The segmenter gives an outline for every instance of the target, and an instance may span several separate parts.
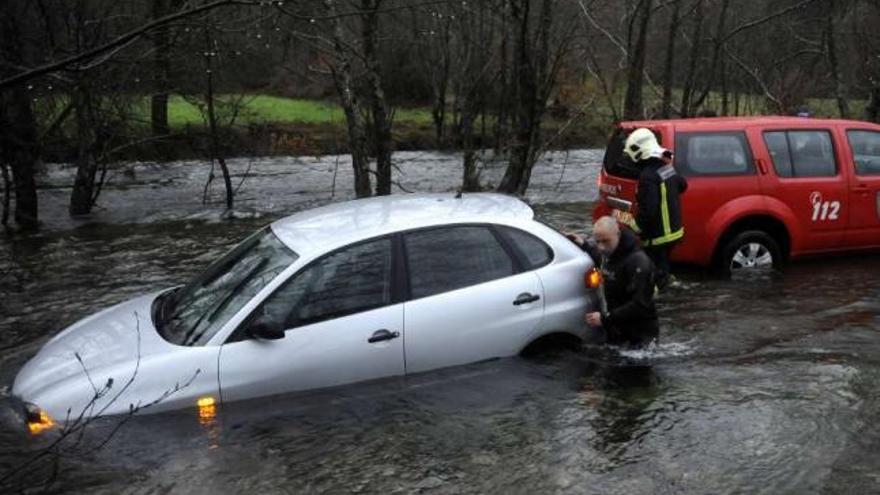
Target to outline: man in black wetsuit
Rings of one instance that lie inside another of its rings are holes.
[[[607,216],[599,219],[595,222],[593,234],[595,245],[574,234],[568,234],[569,238],[584,249],[600,265],[604,281],[604,290],[608,309],[607,313],[595,312],[588,313],[585,317],[587,323],[594,327],[603,327],[606,332],[606,343],[614,345],[624,345],[631,348],[642,348],[659,338],[659,325],[654,302],[654,266],[650,259],[640,247],[634,234],[627,229],[620,229],[616,220]]]

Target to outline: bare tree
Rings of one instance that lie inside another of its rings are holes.
[[[38,208],[35,178],[35,169],[39,154],[37,125],[32,108],[32,99],[25,84],[20,82],[0,89],[0,159],[3,163],[4,177],[5,182],[7,166],[11,172],[15,195],[15,221],[21,228],[35,228],[38,224]],[[6,62],[0,66],[0,75],[5,78],[14,73],[17,67],[26,65],[25,55],[24,38],[21,23],[33,18],[30,6],[17,2],[11,2],[0,19],[0,59]],[[9,204],[9,189],[7,180],[5,203]],[[4,207],[4,226],[8,209]]]
[[[570,40],[569,34],[574,25],[565,27],[556,22],[556,2],[552,0],[542,0],[536,13],[532,11],[532,3],[527,0],[510,0],[508,24],[513,36],[512,64],[515,129],[508,165],[497,190],[508,193],[524,194],[527,189],[540,145],[540,131],[548,99],[554,86],[560,63]]]
[[[639,26],[635,32],[636,40],[628,51],[629,60],[626,93],[624,104],[623,117],[629,120],[635,120],[644,117],[644,108],[642,96],[646,55],[649,24],[652,16],[653,6],[653,0],[638,0],[631,17],[630,24]],[[634,31],[630,29],[630,34]]]
[[[391,193],[392,175],[392,159],[393,145],[391,131],[393,115],[389,110],[383,87],[381,72],[378,55],[379,10],[383,0],[361,0],[361,6],[363,13],[361,17],[363,54],[368,90],[367,90],[371,119],[370,133],[371,137],[371,142],[376,160],[376,195],[387,195]]]

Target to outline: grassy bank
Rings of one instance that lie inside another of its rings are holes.
[[[310,155],[342,153],[348,152],[346,123],[342,109],[334,102],[289,98],[266,95],[222,95],[217,98],[216,112],[221,123],[223,152],[227,156]],[[211,146],[201,102],[174,96],[169,99],[168,113],[171,135],[158,141],[149,137],[150,102],[148,96],[136,99],[130,109],[130,126],[112,147],[118,147],[111,160],[170,160],[206,157]],[[542,130],[548,149],[562,149],[603,146],[610,131],[615,115],[604,98],[586,88],[581,88],[581,93],[568,95],[567,105],[558,105],[548,111]],[[437,140],[429,108],[395,108],[393,129],[394,145],[397,150],[457,149],[447,124],[447,138]],[[76,149],[72,119],[68,119],[62,132],[48,141],[43,149],[46,161],[71,161],[75,159]],[[477,146],[494,147],[492,118],[487,118],[485,123],[477,119]],[[807,102],[814,116],[829,117],[836,115],[835,101],[828,99],[817,99]],[[740,112],[748,115],[760,114],[766,101],[757,96],[752,95],[740,97]],[[62,103],[41,112],[41,121],[52,122]],[[706,108],[720,108],[720,96],[712,93],[706,101]],[[650,92],[646,92],[646,104],[658,104]],[[851,110],[856,111],[865,102],[852,100]],[[487,136],[481,141],[479,135],[484,128]]]
[[[219,107],[221,120],[230,117],[232,105],[241,106],[234,122],[239,125],[283,124],[327,124],[344,125],[344,113],[338,105],[324,101],[289,98],[265,95],[247,95],[240,98],[227,95],[219,96],[220,103]],[[174,96],[169,99],[168,112],[169,124],[172,129],[180,129],[189,126],[202,126],[205,121],[202,112],[197,105],[179,96]],[[430,111],[426,109],[396,109],[395,114],[395,121],[400,122],[424,124],[429,125],[431,121]],[[143,102],[138,108],[140,120],[149,121],[149,100],[145,98]]]
[[[348,152],[347,126],[342,108],[331,102],[262,95],[219,95],[215,108],[222,135],[220,140],[225,156],[316,155]],[[157,140],[150,137],[150,99],[142,96],[129,105],[127,121],[129,125],[110,147],[116,149],[110,160],[156,160],[161,161],[207,157],[211,148],[202,101],[173,96],[169,99],[168,112],[170,135]],[[393,129],[394,146],[396,150],[457,149],[457,144],[451,136],[451,115],[447,116],[447,136],[438,141],[429,108],[395,108]],[[551,112],[543,128],[544,136],[551,139],[548,148],[559,149],[603,145],[611,124],[596,114],[583,114],[574,119],[563,113]],[[63,126],[47,140],[43,148],[44,159],[48,161],[68,162],[76,159],[76,149],[74,119],[68,118]],[[488,116],[485,123],[479,118],[476,123],[477,146],[494,147],[493,133],[494,121]],[[56,119],[67,102],[56,99],[53,106],[37,109],[43,128]],[[485,139],[479,136],[485,128]]]

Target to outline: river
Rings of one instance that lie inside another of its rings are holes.
[[[61,458],[55,478],[42,489],[52,493],[620,493],[877,493],[880,485],[880,392],[880,256],[862,256],[796,263],[771,276],[722,282],[692,270],[681,272],[682,286],[659,297],[663,344],[653,351],[620,355],[600,349],[548,351],[533,358],[517,357],[318,393],[228,405],[208,419],[189,411],[133,418],[98,449],[113,424],[97,424],[72,454]],[[38,233],[0,238],[0,392],[6,396],[17,371],[53,333],[96,310],[145,292],[182,283],[257,227],[296,211],[352,197],[350,165],[344,157],[233,159],[234,184],[239,187],[234,215],[222,215],[222,179],[210,188],[211,203],[201,204],[208,167],[205,163],[128,164],[112,172],[93,216],[72,221],[65,212],[74,170],[50,165],[39,192],[44,226]],[[547,154],[536,167],[527,199],[541,219],[557,227],[586,231],[595,194],[600,150]],[[460,156],[453,153],[397,152],[396,191],[454,192],[461,175]],[[31,439],[6,421],[0,421],[0,476],[46,446],[46,439]],[[15,480],[14,488],[36,487],[49,476],[44,465],[30,478]],[[497,184],[503,170],[500,163],[487,162],[482,181]],[[0,418],[9,417],[8,401],[0,398]]]

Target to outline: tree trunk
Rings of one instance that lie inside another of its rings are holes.
[[[363,16],[363,28],[362,32],[366,70],[369,87],[369,97],[372,120],[371,131],[372,143],[376,158],[376,195],[387,195],[391,194],[392,174],[392,144],[391,121],[382,84],[377,51],[378,21],[378,10],[381,0],[362,0],[362,9],[366,12]]]
[[[549,40],[552,24],[552,0],[543,0],[538,18],[538,25],[534,42],[530,36],[530,0],[511,1],[511,17],[515,24],[513,71],[516,78],[515,103],[516,132],[507,168],[497,190],[501,192],[523,195],[529,186],[532,169],[537,158],[540,141],[540,128],[549,91],[553,83],[553,76],[550,72]]]
[[[643,94],[642,88],[644,83],[644,69],[646,56],[647,38],[649,23],[653,6],[653,0],[640,0],[639,6],[633,15],[641,15],[636,42],[629,54],[629,63],[627,81],[627,87],[623,114],[625,120],[636,120],[644,117]]]
[[[31,107],[31,100],[26,90],[19,86],[0,94],[0,146],[0,158],[11,170],[13,188],[15,192],[15,210],[14,217],[16,224],[25,229],[30,229],[38,227],[38,204],[35,180],[35,172],[38,150],[36,124]],[[9,202],[7,189],[7,202]]]
[[[481,189],[479,182],[479,174],[476,163],[476,152],[474,144],[474,122],[478,111],[476,99],[476,89],[472,89],[467,96],[464,96],[457,133],[460,140],[459,144],[463,152],[463,169],[462,190],[468,192],[475,192]]]
[[[94,187],[97,165],[94,154],[96,140],[95,135],[96,121],[92,96],[85,80],[81,77],[71,97],[73,102],[77,133],[77,171],[70,200],[69,211],[70,215],[85,215],[90,213],[93,205]]]
[[[168,116],[167,110],[168,106],[170,72],[171,68],[170,57],[170,27],[162,26],[157,28],[153,34],[154,62],[154,93],[151,97],[151,128],[154,136],[165,135],[169,133]],[[152,0],[152,19],[158,19],[170,13],[170,0]]]
[[[696,8],[694,29],[691,40],[692,44],[687,73],[682,92],[682,99],[680,112],[682,117],[685,118],[692,116],[691,100],[695,84],[697,63],[699,58],[702,34],[704,11],[704,0],[698,0]]]
[[[702,106],[709,95],[714,84],[716,72],[719,63],[723,63],[721,54],[724,46],[726,35],[726,23],[729,10],[730,0],[723,0],[720,11],[717,26],[715,31],[713,51],[711,57],[710,65],[707,74],[708,74],[703,91],[697,99],[690,104],[691,108],[690,112],[693,113]]]
[[[494,151],[496,155],[501,153],[507,139],[510,96],[513,85],[511,74],[511,61],[509,28],[507,30],[511,7],[510,2],[504,1],[501,7],[502,11],[501,15],[503,22],[499,52],[499,91],[496,98],[497,110],[496,121],[494,127]]]
[[[9,170],[5,162],[5,157],[0,157],[0,173],[2,173],[4,195],[3,193],[2,214],[2,218],[0,218],[0,222],[4,227],[8,226],[8,222],[10,207],[12,181],[9,174]]]
[[[833,12],[828,12],[826,19],[826,28],[825,32],[826,50],[827,59],[834,84],[834,91],[840,117],[844,119],[848,118],[849,114],[848,103],[846,97],[846,91],[838,63],[838,56],[836,46]]]
[[[533,106],[531,99],[534,94],[534,74],[530,71],[531,61],[529,54],[529,18],[530,4],[529,0],[510,0],[510,12],[514,37],[514,45],[512,57],[512,69],[516,126],[516,130],[507,168],[498,187],[499,191],[511,194],[520,190],[525,168],[528,161],[528,151],[531,133],[531,127],[530,118]]]
[[[721,94],[721,116],[728,116],[730,112],[729,92],[727,68],[726,60],[723,57],[720,63],[720,72]]]
[[[360,106],[352,79],[352,69],[351,60],[347,50],[340,18],[336,17],[333,21],[333,36],[335,60],[330,67],[334,82],[346,119],[354,178],[354,186],[356,197],[360,198],[372,196],[371,190],[365,128],[360,112]],[[329,0],[325,0],[325,6],[329,16],[336,16],[335,4]]]
[[[25,229],[32,229],[38,227],[38,203],[35,179],[35,169],[39,154],[38,136],[36,122],[31,105],[31,97],[23,85],[17,85],[5,90],[0,90],[0,159],[11,172],[12,187],[15,192],[15,210],[14,217],[16,224]],[[0,65],[0,76],[8,76],[12,66],[26,66],[21,36],[17,24],[19,17],[13,12],[5,12],[0,17],[0,59],[9,63]],[[10,202],[7,189],[6,203]]]
[[[667,38],[666,56],[664,67],[664,81],[662,101],[661,116],[665,119],[671,118],[672,111],[672,91],[674,83],[675,67],[674,68],[676,40],[680,21],[680,0],[673,0],[673,11],[671,15],[669,27],[666,34]]]
[[[206,48],[208,55],[205,56],[206,64],[206,99],[211,146],[211,156],[212,160],[216,160],[220,166],[224,181],[226,202],[226,210],[231,211],[234,206],[234,192],[231,181],[231,177],[226,163],[224,153],[220,144],[218,133],[216,113],[215,112],[215,102],[212,59],[210,38],[206,29],[205,34]]]
[[[880,85],[876,85],[871,88],[871,92],[865,110],[865,119],[871,122],[880,123]]]

